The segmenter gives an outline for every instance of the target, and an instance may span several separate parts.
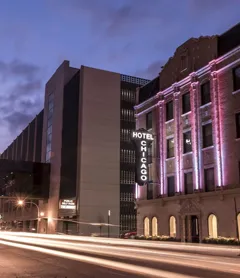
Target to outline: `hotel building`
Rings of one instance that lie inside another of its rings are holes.
[[[151,133],[154,139],[151,149],[151,158],[149,162],[149,182],[143,186],[137,186],[137,228],[138,234],[143,234],[147,236],[166,235],[190,242],[200,242],[207,237],[215,238],[219,236],[239,238],[240,225],[240,23],[220,36],[192,38],[177,48],[174,54],[165,65],[157,78],[150,83],[138,90],[138,103],[135,108],[137,122],[136,129],[144,129]]]

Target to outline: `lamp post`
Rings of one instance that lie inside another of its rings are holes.
[[[112,211],[108,210],[108,239],[110,236],[110,228],[109,223],[110,225],[110,218],[111,212]]]
[[[17,204],[20,206],[25,206],[23,205],[27,203],[35,205],[37,209],[37,216],[38,214],[37,223],[37,234],[39,231],[39,226],[40,216],[42,217],[44,216],[44,212],[40,212],[40,210],[39,206],[35,203],[31,201],[32,202],[26,202],[23,200],[18,200]]]

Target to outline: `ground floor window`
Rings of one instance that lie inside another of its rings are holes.
[[[147,216],[144,220],[144,236],[148,237],[150,234],[150,227],[149,222],[150,222],[148,217]]]
[[[176,237],[176,218],[173,216],[171,216],[169,220],[170,235],[170,237]]]
[[[214,214],[210,214],[212,215],[209,215],[208,219],[208,223],[209,237],[212,238],[217,238],[218,236],[217,222],[217,218]]]
[[[157,236],[158,234],[158,222],[156,217],[153,217],[152,220],[152,236]]]

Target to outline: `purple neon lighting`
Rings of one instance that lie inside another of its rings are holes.
[[[222,186],[223,185],[222,174],[222,162],[221,155],[222,157],[221,150],[221,136],[222,132],[221,121],[221,117],[219,109],[218,88],[218,86],[217,73],[215,72],[212,73],[213,89],[213,98],[214,122],[215,132],[216,154],[217,168],[218,186]]]
[[[193,148],[193,156],[195,175],[195,189],[199,190],[200,184],[200,167],[199,167],[201,159],[200,145],[199,142],[200,136],[199,132],[200,132],[199,128],[198,113],[198,109],[197,94],[196,90],[198,83],[199,82],[193,82],[191,85],[192,90],[191,99],[191,106],[193,110],[191,114],[193,142],[192,146]]]
[[[135,183],[135,199],[138,199],[139,197],[139,191],[138,193],[139,189],[138,191],[138,185],[139,184]]]
[[[164,179],[165,175],[164,166],[164,149],[163,134],[164,130],[163,126],[164,118],[163,119],[164,113],[164,109],[163,107],[164,103],[163,101],[159,101],[159,137],[159,141],[160,159],[160,194],[163,195],[164,193]]]
[[[180,192],[180,185],[181,177],[180,179],[181,172],[180,163],[181,165],[180,159],[181,161],[181,155],[180,132],[180,123],[179,102],[179,98],[178,96],[180,92],[176,92],[174,97],[175,101],[174,107],[175,109],[175,160],[177,176],[177,192]]]

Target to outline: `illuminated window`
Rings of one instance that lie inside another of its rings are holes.
[[[152,220],[152,236],[157,236],[158,234],[158,222],[156,217],[153,217]]]
[[[204,105],[211,102],[210,89],[210,81],[208,81],[206,82],[201,85],[201,105]]]
[[[170,237],[176,237],[176,218],[173,216],[171,216],[169,220],[169,227],[170,233]]]
[[[236,117],[236,121],[235,119],[236,123],[236,134],[237,138],[240,138],[240,112],[238,113],[237,113],[235,117]]]
[[[147,216],[144,220],[144,236],[148,237],[150,234],[150,222],[148,217]]]
[[[184,114],[190,111],[191,111],[190,96],[190,92],[186,93],[182,96],[182,113]]]
[[[175,157],[174,156],[174,138],[170,138],[172,139],[168,139],[167,142],[167,158]]]
[[[239,240],[240,238],[240,213],[238,213],[237,218],[238,232]]]
[[[174,115],[173,117],[173,101],[169,101],[171,102],[166,103],[166,121],[168,121],[172,119],[173,119]]]
[[[186,131],[188,132],[183,133],[183,152],[186,153],[191,152],[192,150],[192,144],[191,135],[191,131]]]
[[[233,69],[233,90],[236,91],[240,89],[240,66],[239,66]]]
[[[212,215],[209,215],[208,219],[208,223],[209,237],[212,238],[217,238],[218,236],[217,222],[217,218],[214,214],[210,214]]]
[[[202,126],[203,142],[203,148],[205,148],[213,145],[212,129],[212,123],[210,123]]]

